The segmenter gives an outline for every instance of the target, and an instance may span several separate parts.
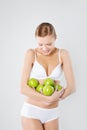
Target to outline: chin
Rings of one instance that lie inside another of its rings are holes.
[[[50,50],[47,52],[42,51],[43,55],[47,55],[51,54],[52,50]]]

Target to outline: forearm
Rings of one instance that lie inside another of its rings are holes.
[[[66,87],[64,93],[60,96],[60,100],[64,99],[72,94],[77,90],[73,87],[69,88],[71,87]]]
[[[23,87],[21,89],[21,93],[26,96],[33,99],[33,100],[41,102],[41,101],[44,102],[49,102],[48,99],[48,97],[43,95],[43,94],[36,92],[35,90],[28,86]]]

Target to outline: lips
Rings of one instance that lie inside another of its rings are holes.
[[[47,53],[51,50],[43,50],[43,49],[41,50],[45,53]]]
[[[44,53],[48,53],[50,51],[45,51],[43,50]]]
[[[49,48],[49,50],[45,50],[41,49],[40,52],[45,55],[49,55],[51,51]]]

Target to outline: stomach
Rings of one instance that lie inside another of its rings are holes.
[[[48,104],[44,103],[35,101],[30,98],[28,98],[24,101],[26,102],[33,105],[43,108],[52,109],[50,108],[55,108],[59,106],[59,102],[58,101],[51,104],[46,103]]]

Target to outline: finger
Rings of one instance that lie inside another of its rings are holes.
[[[59,92],[61,92],[65,90],[63,87]]]
[[[61,90],[59,94],[61,98],[61,94],[62,96],[65,91],[65,89],[62,90],[62,92]]]
[[[55,84],[59,84],[60,82],[60,80],[55,80],[55,82],[54,80]]]

